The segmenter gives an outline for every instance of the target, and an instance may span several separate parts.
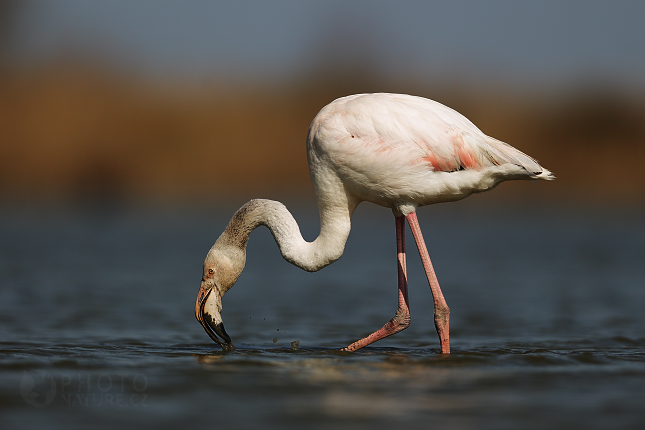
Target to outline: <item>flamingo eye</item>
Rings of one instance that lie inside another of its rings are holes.
[[[211,268],[208,270],[208,274],[211,275],[214,273],[214,269]]]

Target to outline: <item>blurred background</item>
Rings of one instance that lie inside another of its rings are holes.
[[[435,99],[463,113],[485,132],[530,154],[557,175],[558,181],[534,187],[509,183],[491,199],[523,197],[572,203],[611,204],[632,207],[643,202],[645,181],[631,162],[645,159],[645,3],[638,1],[452,1],[448,2],[384,1],[170,1],[0,1],[0,6],[0,201],[4,206],[40,203],[188,203],[231,199],[241,203],[252,197],[270,197],[282,194],[312,196],[305,154],[305,139],[310,122],[320,108],[337,97],[360,92],[403,92]]]
[[[429,423],[464,429],[533,428],[568,429],[644,428],[642,406],[645,402],[645,270],[645,182],[640,164],[645,158],[645,1],[489,1],[335,0],[138,1],[0,0],[0,414],[7,427],[87,428],[105,422],[107,428],[176,428],[195,421],[237,428],[387,428],[426,429]],[[193,311],[205,254],[237,208],[253,197],[285,201],[309,241],[319,233],[318,214],[307,168],[305,141],[310,122],[322,107],[338,97],[360,92],[402,92],[432,98],[461,112],[487,133],[535,157],[558,177],[555,182],[509,182],[484,195],[420,210],[419,217],[451,314],[452,356],[440,357],[433,327],[432,298],[412,238],[408,235],[408,267],[413,325],[407,330],[349,357],[334,351],[381,326],[396,310],[395,238],[391,212],[365,203],[358,208],[345,254],[335,265],[312,275],[284,262],[269,231],[258,228],[248,245],[246,270],[224,300],[226,326],[239,350],[222,356],[195,319]],[[146,384],[147,408],[108,406],[107,399],[142,392],[116,383],[118,374]],[[34,409],[33,398],[48,397],[50,382],[59,387],[49,408]],[[70,406],[70,393],[106,402]],[[114,376],[115,384],[105,392],[100,382]]]

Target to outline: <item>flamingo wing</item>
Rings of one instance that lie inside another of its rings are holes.
[[[486,135],[464,116],[440,103],[420,97],[394,94],[372,94],[351,96],[339,99],[327,107],[328,112],[320,116],[320,122],[311,124],[319,132],[323,127],[328,139],[319,139],[334,145],[325,149],[342,161],[355,160],[354,166],[358,172],[369,166],[370,172],[390,172],[394,168],[408,168],[418,166],[431,171],[449,172],[467,169],[474,169],[510,163],[523,167],[533,175],[543,170],[534,159],[505,143]],[[371,162],[376,162],[380,157],[390,168],[373,168]]]

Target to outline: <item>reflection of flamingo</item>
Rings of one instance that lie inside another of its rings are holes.
[[[343,349],[353,351],[408,327],[410,320],[408,304],[404,227],[407,218],[418,248],[434,299],[434,318],[442,353],[449,353],[449,310],[438,283],[421,232],[416,214],[417,206],[460,200],[472,194],[488,190],[503,181],[518,179],[538,179],[551,180],[555,177],[530,157],[508,145],[486,135],[461,114],[437,102],[414,96],[390,94],[363,94],[341,98],[324,107],[312,121],[307,140],[307,151],[310,173],[317,197],[321,221],[320,235],[312,242],[305,242],[291,213],[279,202],[267,200],[251,200],[236,212],[225,230],[210,250],[204,262],[202,280],[195,307],[196,316],[211,338],[226,350],[234,349],[221,318],[221,298],[234,284],[245,266],[246,246],[251,231],[260,225],[267,226],[272,233],[284,258],[289,262],[307,271],[317,271],[337,260],[342,254],[350,229],[350,216],[361,201],[368,201],[392,209],[395,217],[398,259],[398,309],[394,317],[379,330]]]

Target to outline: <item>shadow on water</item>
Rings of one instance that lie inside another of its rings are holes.
[[[645,230],[640,216],[561,210],[550,212],[499,210],[463,205],[432,208],[420,215],[434,264],[451,310],[452,355],[440,356],[432,319],[432,299],[413,247],[408,254],[412,324],[406,331],[352,354],[338,349],[382,326],[396,311],[396,274],[393,224],[390,213],[359,208],[344,257],[319,273],[305,273],[283,262],[268,230],[254,232],[249,243],[246,271],[223,301],[223,317],[237,350],[225,353],[209,341],[193,314],[203,257],[232,212],[118,213],[105,217],[50,213],[5,214],[0,229],[0,412],[7,426],[65,428],[152,426],[166,428],[197,424],[244,428],[427,428],[431,426],[486,429],[547,428],[551,429],[642,428],[645,418],[641,411],[645,398],[645,274],[641,264],[645,249]],[[317,214],[294,207],[306,238],[316,235]]]

